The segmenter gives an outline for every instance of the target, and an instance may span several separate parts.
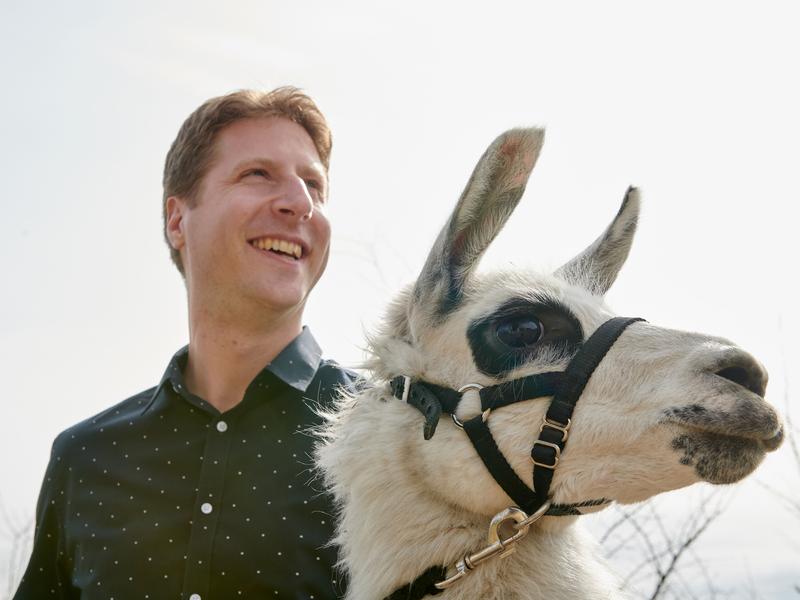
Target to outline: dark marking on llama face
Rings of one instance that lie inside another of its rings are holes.
[[[674,438],[671,445],[674,451],[681,453],[680,463],[692,467],[701,479],[713,484],[727,484],[737,482],[755,470],[765,455],[765,451],[761,443],[756,440],[705,432],[690,432]]]
[[[434,279],[428,283],[429,288],[435,286],[437,277],[443,277],[441,292],[435,311],[436,322],[442,322],[452,313],[462,306],[466,296],[465,289],[469,276],[484,251],[493,241],[507,219],[525,188],[524,184],[504,192],[495,192],[493,202],[483,205],[478,219],[459,229],[454,227],[459,223],[454,220],[448,238],[449,244],[442,261],[443,269],[431,274]],[[497,188],[500,174],[492,173],[486,184],[486,189],[493,190]]]
[[[491,314],[471,323],[467,331],[467,335],[475,364],[480,371],[488,375],[499,377],[525,364],[545,355],[550,359],[557,358],[567,359],[574,355],[583,340],[583,332],[580,322],[568,308],[553,298],[542,296],[534,300],[521,298],[510,300]],[[541,335],[535,342],[523,347],[513,347],[504,342],[503,333],[498,330],[510,320],[525,320],[527,317],[541,324]]]

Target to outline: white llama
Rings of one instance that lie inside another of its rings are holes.
[[[344,398],[323,431],[316,459],[341,511],[336,539],[349,580],[348,600],[422,598],[434,593],[445,599],[594,599],[622,597],[617,582],[577,523],[579,514],[604,508],[612,502],[631,503],[700,481],[724,485],[745,478],[783,439],[778,414],[763,400],[767,373],[754,358],[725,339],[664,329],[645,322],[615,319],[602,300],[628,255],[640,209],[637,189],[629,188],[618,215],[596,242],[553,274],[512,271],[484,275],[475,273],[476,264],[518,203],[543,142],[543,130],[518,128],[499,136],[480,159],[453,213],[435,243],[416,283],[403,291],[390,306],[385,324],[371,342],[371,382],[354,397]]]

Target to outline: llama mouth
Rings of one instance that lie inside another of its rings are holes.
[[[753,472],[765,457],[767,449],[764,443],[758,440],[700,431],[694,431],[674,437],[671,444],[673,450],[682,453],[680,464],[693,467],[700,479],[713,484],[728,484],[737,482]]]
[[[784,430],[777,413],[759,397],[748,392],[731,403],[728,397],[724,410],[697,403],[671,408],[664,411],[662,423],[679,427],[682,431],[672,441],[671,446],[674,451],[681,453],[680,464],[693,467],[699,478],[713,484],[724,484],[737,482],[754,471],[768,452],[776,450],[783,442]]]
[[[695,434],[717,436],[728,439],[737,439],[755,443],[766,452],[774,451],[781,445],[784,435],[783,427],[777,413],[761,399],[757,402],[752,402],[746,399],[736,402],[722,410],[709,408],[697,403],[666,409],[663,414],[663,423],[677,425]]]
[[[299,243],[277,238],[269,237],[262,237],[247,241],[250,245],[259,250],[271,252],[279,255],[286,256],[295,260],[300,260],[305,253],[303,246]]]

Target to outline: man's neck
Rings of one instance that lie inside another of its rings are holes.
[[[248,386],[258,373],[278,355],[301,331],[301,314],[263,320],[256,328],[217,321],[207,316],[190,315],[190,340],[185,379],[188,389],[208,402],[222,413],[240,403]]]

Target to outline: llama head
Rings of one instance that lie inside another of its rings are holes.
[[[487,274],[475,273],[478,261],[518,204],[543,142],[542,129],[516,129],[499,136],[481,157],[451,217],[439,235],[415,284],[400,294],[391,307],[385,329],[372,340],[375,373],[386,378],[402,375],[456,389],[468,383],[491,385],[536,373],[563,370],[584,340],[612,314],[602,300],[629,254],[639,212],[639,191],[629,188],[619,212],[604,232],[589,248],[551,274],[518,270]],[[567,444],[555,473],[551,490],[555,503],[570,503],[600,498],[630,503],[702,480],[714,483],[734,483],[753,471],[767,452],[776,449],[783,436],[778,414],[763,400],[767,374],[755,359],[725,339],[664,329],[642,321],[629,326],[596,369],[577,403]],[[463,431],[449,421],[440,423],[432,439],[423,439],[421,414],[407,405],[392,408],[405,413],[400,445],[421,484],[453,505],[490,515],[508,504],[508,499],[486,470]],[[532,486],[531,449],[550,399],[540,398],[514,404],[493,412],[488,423],[501,450],[521,479]],[[476,393],[466,391],[459,405],[458,416],[463,420],[481,412]]]

